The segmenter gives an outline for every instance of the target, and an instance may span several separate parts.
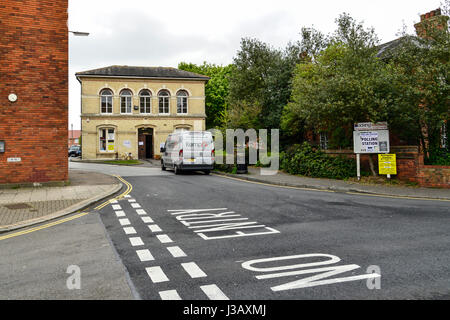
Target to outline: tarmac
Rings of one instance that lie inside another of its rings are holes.
[[[0,189],[0,232],[6,232],[30,226],[77,212],[101,200],[106,199],[119,191],[122,187],[122,183],[116,178],[110,175],[79,170],[69,169],[69,176],[70,185],[62,187],[42,187],[7,189]],[[268,174],[259,168],[249,167],[249,174],[230,174],[216,171],[215,174],[237,179],[260,183],[290,187],[327,190],[338,192],[362,193],[367,195],[393,197],[414,198],[428,200],[439,200],[450,201],[450,189],[446,189],[411,187],[404,187],[385,185],[372,185],[355,182],[329,179],[318,179],[291,175],[281,172],[274,174]],[[159,161],[150,160],[141,165],[137,165],[136,170],[140,167],[159,167]]]

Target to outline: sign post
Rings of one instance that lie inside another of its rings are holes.
[[[356,123],[354,126],[353,138],[354,144],[354,153],[356,154],[357,166],[357,175],[359,181],[360,179],[360,154],[372,154],[389,153],[390,151],[389,134],[387,122],[381,122],[379,123]]]

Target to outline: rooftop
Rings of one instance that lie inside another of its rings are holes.
[[[202,80],[206,81],[210,79],[210,78],[204,75],[194,73],[170,67],[153,67],[131,66],[124,66],[115,65],[107,67],[85,71],[76,73],[77,78],[81,76],[106,77],[128,77],[149,78],[172,79],[183,79]]]

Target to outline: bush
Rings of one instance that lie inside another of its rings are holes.
[[[433,165],[446,166],[450,166],[450,151],[449,151],[445,149],[439,149],[435,150],[431,150],[430,152],[430,156],[429,160],[426,164]]]
[[[340,156],[336,157],[329,156],[323,152],[314,148],[306,142],[301,145],[296,145],[288,149],[287,151],[280,154],[280,162],[281,168],[288,173],[318,178],[343,179],[356,176],[356,164],[354,160],[346,158]]]

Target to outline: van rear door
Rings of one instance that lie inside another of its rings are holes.
[[[214,147],[213,141],[211,133],[207,132],[188,132],[183,135],[183,164],[207,164],[209,165],[213,163],[213,159],[212,154]]]

